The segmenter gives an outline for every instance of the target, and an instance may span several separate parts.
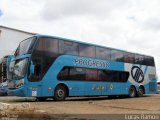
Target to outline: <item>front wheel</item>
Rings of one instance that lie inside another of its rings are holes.
[[[136,91],[135,87],[131,86],[129,89],[129,97],[131,98],[136,97]]]
[[[62,101],[65,100],[65,99],[67,95],[67,91],[65,87],[61,85],[60,85],[56,87],[54,93],[54,100],[58,101]]]

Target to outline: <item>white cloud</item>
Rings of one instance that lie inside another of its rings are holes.
[[[59,36],[76,39],[88,42],[116,48],[122,49],[139,53],[147,54],[152,55],[156,58],[156,62],[158,73],[160,74],[159,66],[160,68],[160,57],[159,48],[160,40],[159,42],[160,34],[160,0],[99,0],[101,1],[93,0],[33,0],[25,0],[27,1],[17,0],[12,1],[10,0],[0,0],[0,8],[3,12],[3,14],[0,18],[0,24],[24,30],[32,32],[54,35]]]
[[[98,18],[99,17],[103,17],[107,16],[111,13],[113,9],[112,8],[114,7],[116,9],[125,7],[127,5],[128,1],[126,0],[123,2],[124,0],[102,0],[99,2],[96,1],[98,0],[77,0],[79,1],[71,0],[48,0],[44,5],[44,9],[42,11],[42,17],[43,15],[44,19],[49,20],[64,19],[67,17],[74,16],[94,16]]]

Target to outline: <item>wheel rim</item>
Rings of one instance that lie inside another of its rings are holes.
[[[63,89],[59,89],[57,92],[57,94],[59,98],[63,98],[64,97],[64,93]]]

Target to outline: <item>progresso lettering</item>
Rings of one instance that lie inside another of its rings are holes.
[[[80,59],[75,59],[74,63],[80,65],[93,67],[102,68],[108,68],[108,64],[106,62],[94,60]]]

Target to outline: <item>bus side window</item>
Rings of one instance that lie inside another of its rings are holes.
[[[78,55],[78,43],[67,41],[59,40],[59,50],[60,54],[65,54],[74,55]]]
[[[111,60],[115,61],[124,62],[124,53],[121,51],[115,50],[111,50]]]
[[[70,70],[70,74],[69,75],[71,80],[85,80],[86,78],[86,69],[85,68],[81,68],[71,67]]]
[[[119,74],[119,81],[117,82],[126,82],[128,80],[129,76],[129,72],[119,72],[118,76]]]
[[[147,66],[155,66],[154,59],[153,57],[145,56],[145,61]]]
[[[145,65],[145,56],[137,54],[135,56],[135,62],[136,64],[140,64]]]
[[[124,62],[129,63],[133,63],[134,65],[135,61],[135,54],[134,53],[124,52]]]
[[[111,54],[111,50],[106,48],[96,47],[96,58],[101,59],[103,59],[110,60]]]
[[[86,69],[86,80],[93,81],[98,81],[99,79],[98,75],[98,71],[94,69]]]
[[[95,58],[96,56],[95,46],[83,44],[79,44],[79,56],[88,57]]]
[[[69,67],[64,67],[60,72],[58,76],[58,80],[69,80],[70,76],[69,77],[70,69]]]

